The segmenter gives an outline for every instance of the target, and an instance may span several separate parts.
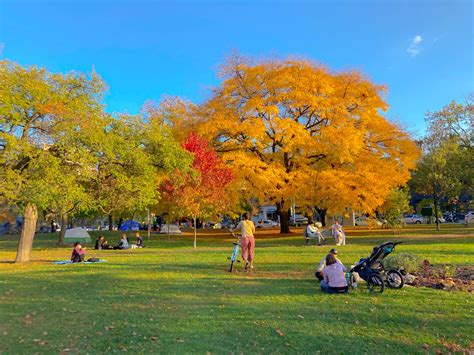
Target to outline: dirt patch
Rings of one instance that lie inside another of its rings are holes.
[[[440,289],[450,291],[463,291],[474,292],[474,266],[469,266],[457,267],[448,264],[432,266],[426,259],[418,272],[414,273],[416,277],[412,285],[418,287],[428,287],[436,289]]]

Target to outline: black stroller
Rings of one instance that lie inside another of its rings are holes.
[[[389,287],[398,289],[404,287],[404,279],[401,273],[397,270],[392,269],[387,271],[382,264],[382,260],[393,251],[396,245],[402,242],[394,242],[388,241],[374,248],[371,255],[367,258],[362,258],[350,271],[350,281],[351,285],[355,285],[355,277],[352,273],[357,273],[360,277],[367,282],[367,287],[371,293],[382,293],[385,288],[385,282]]]

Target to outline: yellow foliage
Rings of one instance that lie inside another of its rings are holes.
[[[381,205],[392,188],[406,183],[418,157],[418,149],[408,134],[399,127],[385,118],[382,114],[388,107],[383,98],[385,88],[371,82],[358,72],[331,73],[327,68],[304,60],[279,60],[265,61],[254,64],[234,57],[222,68],[223,82],[214,92],[212,97],[194,113],[198,115],[196,128],[200,134],[210,139],[216,149],[232,167],[240,185],[250,190],[262,201],[287,207],[292,203],[328,208],[332,212],[343,212],[348,207],[358,210],[370,212]]]

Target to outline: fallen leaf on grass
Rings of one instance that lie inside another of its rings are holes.
[[[151,338],[150,336],[150,340],[155,341],[157,340],[157,337],[156,336],[152,336]]]
[[[284,336],[284,334],[281,330],[277,329],[276,328],[276,333],[280,336]]]
[[[422,345],[422,348],[424,349],[428,349],[431,347],[429,345],[425,343],[425,344]]]
[[[304,316],[302,315],[298,315],[299,318],[304,319]]]

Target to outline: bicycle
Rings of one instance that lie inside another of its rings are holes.
[[[235,261],[240,262],[240,260],[237,260],[238,256],[240,243],[239,244],[238,239],[237,240],[233,242],[234,248],[231,257],[229,257],[227,258],[231,260],[229,271],[229,272],[233,272]],[[231,233],[232,236],[236,238],[238,238],[234,233]]]

